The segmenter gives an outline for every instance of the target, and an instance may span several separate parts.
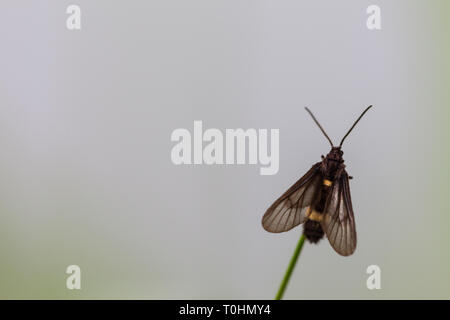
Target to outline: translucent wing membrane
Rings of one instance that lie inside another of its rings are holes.
[[[280,198],[276,200],[263,216],[262,223],[263,226],[266,231],[277,233],[287,231],[302,223],[307,219],[306,215],[307,207],[311,205],[317,193],[320,189],[322,180],[322,175],[319,169],[320,167],[320,162],[314,165],[305,175],[285,192]]]
[[[332,189],[327,201],[325,208],[325,215],[321,225],[331,245],[335,251],[344,256],[350,255],[355,251],[357,241],[354,217],[351,200],[348,176],[346,172],[344,171],[340,178],[333,183]]]

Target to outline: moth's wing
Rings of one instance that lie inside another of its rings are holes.
[[[331,245],[336,252],[344,256],[352,255],[356,248],[357,240],[354,216],[351,200],[348,174],[344,171],[340,178],[333,182],[332,189],[327,200],[324,212],[325,213],[324,218],[321,223],[322,228],[326,234]]]
[[[263,228],[267,231],[275,233],[284,232],[289,230],[302,223],[307,219],[306,215],[307,207],[311,205],[316,195],[320,190],[322,180],[323,180],[320,168],[321,163],[319,162],[312,166],[312,168],[299,180],[293,185],[278,199],[277,199],[265,213],[262,219]]]

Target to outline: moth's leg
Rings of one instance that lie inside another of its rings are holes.
[[[324,155],[321,155],[321,158],[322,160],[325,159]]]
[[[353,180],[353,176],[349,176],[350,181],[352,178]]]

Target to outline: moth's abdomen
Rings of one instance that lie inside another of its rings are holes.
[[[324,214],[323,212],[325,207],[326,200],[328,196],[332,183],[329,179],[324,179],[318,198],[318,201],[313,205],[307,208],[306,215],[308,219],[304,224],[304,234],[306,238],[312,243],[316,243],[324,237],[324,232],[321,226],[320,222],[322,221]]]
[[[310,220],[308,219],[304,224],[304,229],[303,231],[305,236],[308,241],[312,243],[316,243],[320,241],[319,240],[323,238],[324,234],[324,233],[320,224],[318,221]]]

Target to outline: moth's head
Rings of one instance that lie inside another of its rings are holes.
[[[342,151],[340,146],[333,146],[331,150],[327,156],[328,159],[330,160],[339,161],[339,162],[343,161],[342,157],[343,155],[343,151]]]

